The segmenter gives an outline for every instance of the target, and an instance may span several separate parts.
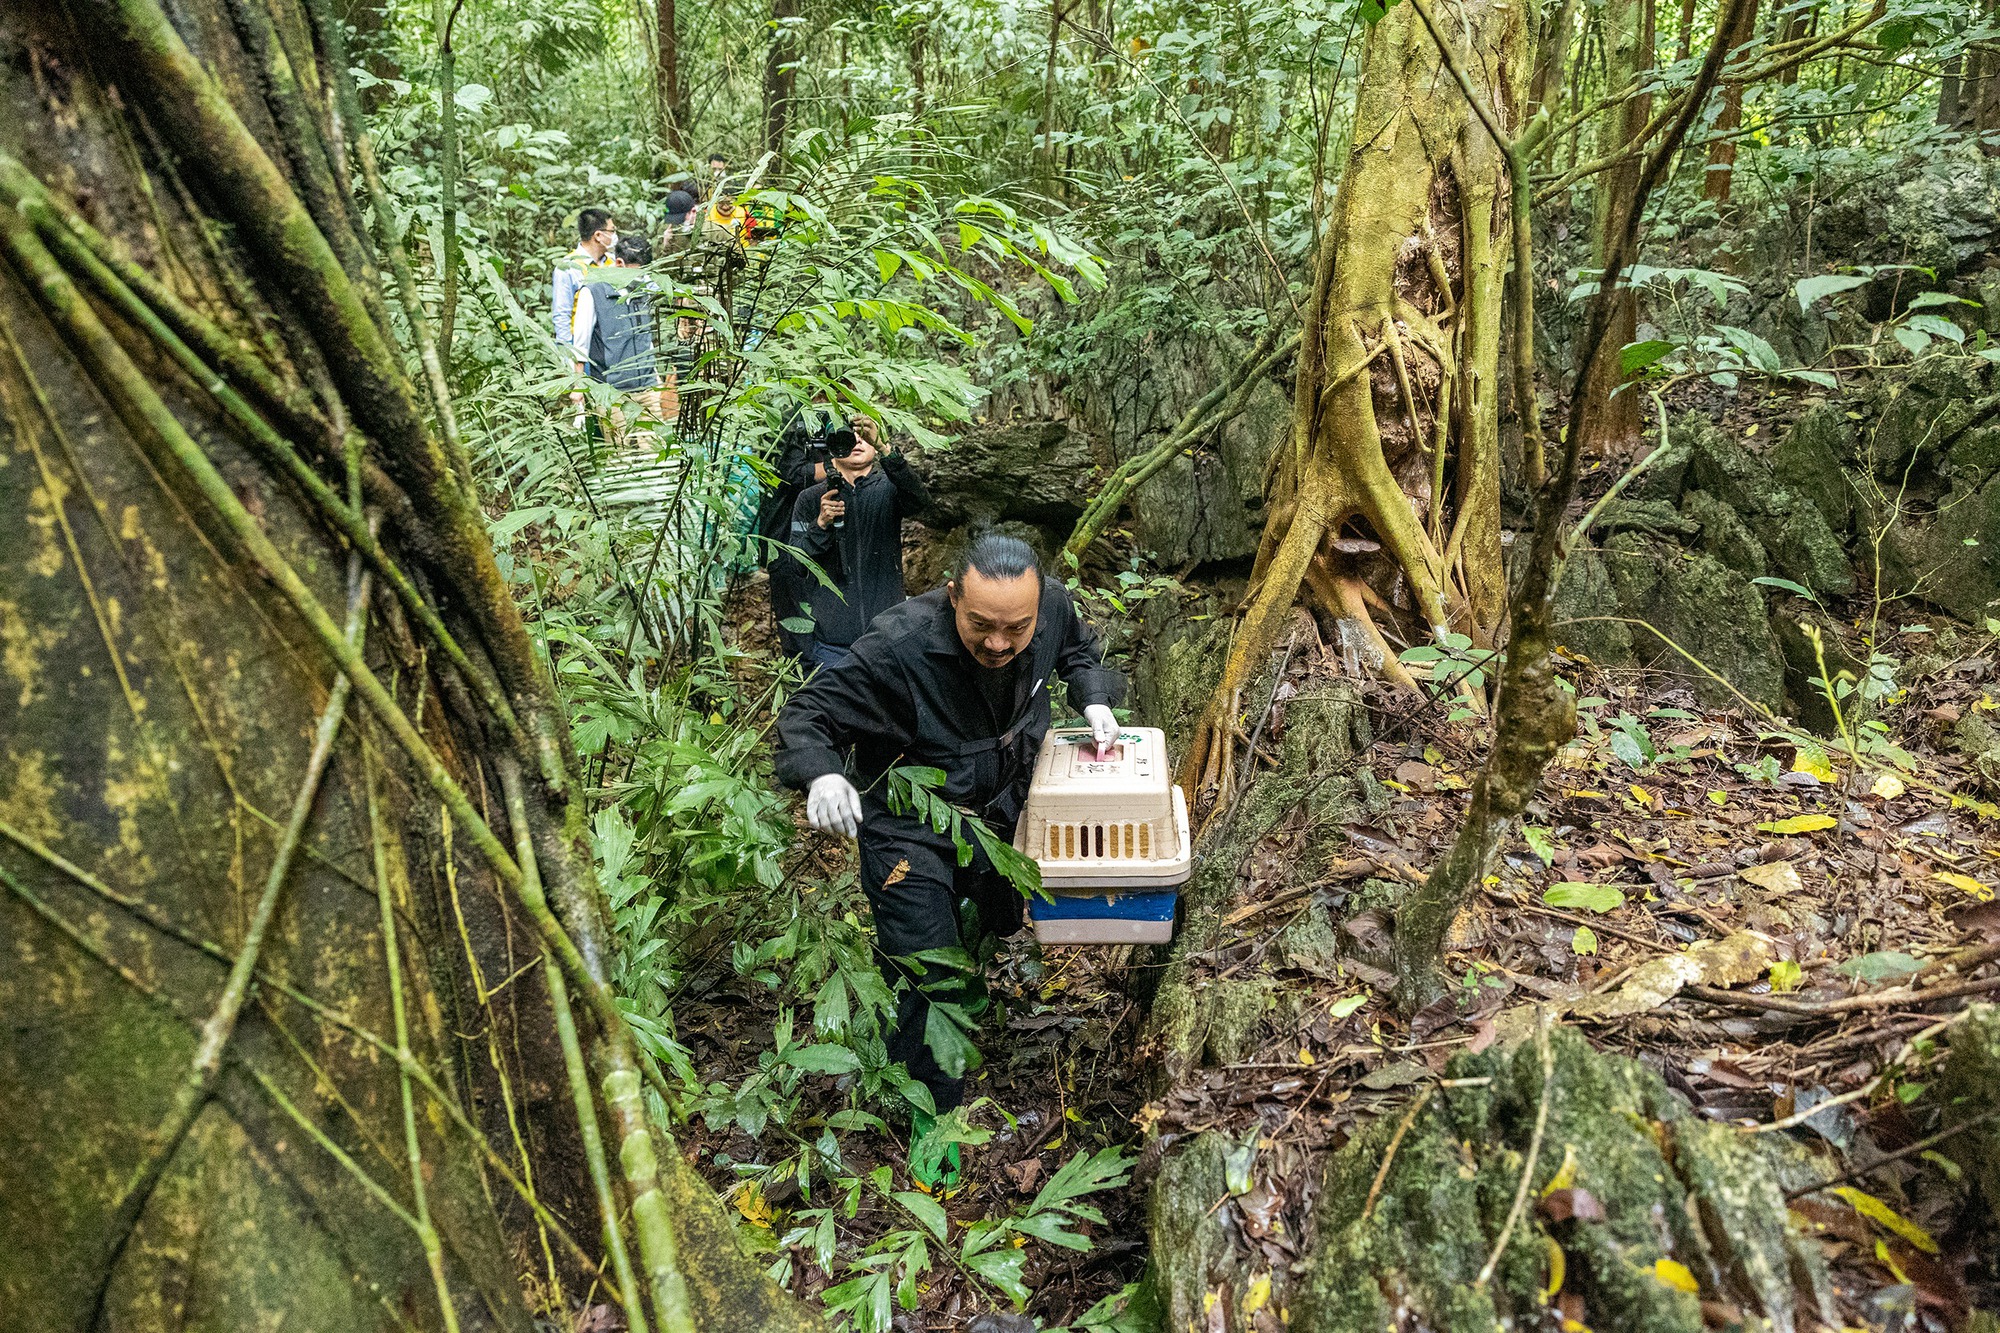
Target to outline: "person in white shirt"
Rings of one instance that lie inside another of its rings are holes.
[[[617,245],[618,237],[616,222],[608,210],[587,206],[578,213],[579,245],[554,269],[551,312],[553,331],[558,348],[567,354],[575,345],[573,322],[577,292],[584,283],[586,270],[603,263],[607,254]]]

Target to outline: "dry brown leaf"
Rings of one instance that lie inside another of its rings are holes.
[[[896,885],[906,878],[911,868],[909,860],[905,858],[900,861],[884,879],[884,887]]]
[[[1778,861],[1747,868],[1738,872],[1740,878],[1758,887],[1774,893],[1785,894],[1797,894],[1803,892],[1803,884],[1793,863],[1789,861]]]

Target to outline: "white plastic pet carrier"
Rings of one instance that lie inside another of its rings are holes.
[[[1044,885],[1056,902],[1037,900],[1030,906],[1038,937],[1046,944],[1165,942],[1171,938],[1177,887],[1188,879],[1192,865],[1189,821],[1184,794],[1171,780],[1163,731],[1155,728],[1125,728],[1107,754],[1100,755],[1088,728],[1052,729],[1043,743],[1015,840],[1016,848],[1039,864]]]

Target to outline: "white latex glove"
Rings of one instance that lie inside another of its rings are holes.
[[[807,815],[812,827],[823,832],[838,832],[851,839],[857,835],[862,816],[859,794],[845,776],[836,773],[821,776],[810,784],[807,797]]]
[[[1100,755],[1106,753],[1116,741],[1119,731],[1119,725],[1111,707],[1101,704],[1086,705],[1083,711],[1084,718],[1092,728],[1093,738]]]

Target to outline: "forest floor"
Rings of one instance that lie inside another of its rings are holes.
[[[1950,1330],[2000,1296],[1993,1223],[1970,1201],[1952,1142],[1924,1143],[1940,1122],[1905,1044],[1975,999],[2000,991],[2000,844],[1965,763],[1937,741],[1964,710],[1994,707],[1996,664],[1991,641],[1913,681],[1896,709],[1911,778],[1855,777],[1835,742],[1818,749],[1738,711],[1703,707],[1670,679],[1576,670],[1584,733],[1559,757],[1490,890],[1458,921],[1451,943],[1455,994],[1406,1021],[1384,991],[1391,978],[1354,959],[1382,953],[1393,886],[1418,879],[1450,845],[1481,757],[1475,727],[1370,685],[1376,742],[1358,759],[1392,795],[1373,822],[1345,825],[1346,858],[1315,882],[1297,883],[1294,853],[1309,834],[1301,809],[1245,857],[1225,919],[1231,942],[1196,959],[1196,978],[1224,979],[1270,954],[1284,930],[1314,910],[1338,924],[1344,957],[1323,966],[1288,960],[1278,979],[1299,1022],[1238,1062],[1201,1069],[1150,1101],[1137,964],[1125,949],[1037,949],[1018,935],[989,978],[996,1003],[981,1042],[988,1063],[971,1088],[993,1140],[969,1151],[965,1183],[945,1201],[952,1219],[967,1223],[1018,1207],[1076,1150],[1149,1145],[1126,1189],[1093,1197],[1108,1218],[1082,1254],[1032,1243],[1024,1277],[1040,1324],[1057,1328],[1138,1275],[1145,1260],[1145,1191],[1162,1152],[1179,1138],[1213,1128],[1258,1141],[1256,1186],[1217,1202],[1235,1242],[1278,1268],[1308,1249],[1319,1163],[1373,1117],[1397,1113],[1454,1055],[1523,1033],[1537,1006],[1552,1006],[1599,1045],[1648,1063],[1705,1116],[1742,1125],[1794,1117],[1791,1133],[1821,1158],[1827,1183],[1859,1186],[1908,1229],[1868,1219],[1855,1197],[1815,1191],[1790,1204],[1823,1241],[1849,1325]],[[755,1071],[780,1003],[772,989],[722,967],[678,1012],[681,1035],[707,1079],[735,1082]],[[899,1329],[958,1329],[995,1303],[948,1264],[935,1264]],[[733,1164],[767,1161],[774,1150],[738,1130],[695,1127],[683,1146],[720,1188],[741,1182]],[[909,1188],[900,1139],[848,1131],[840,1139],[851,1172],[890,1165],[897,1188]],[[909,1219],[868,1199],[840,1231],[849,1257]],[[849,1104],[836,1078],[810,1078],[794,1124],[811,1126]],[[776,1242],[798,1200],[794,1189],[738,1209]],[[807,1296],[835,1281],[799,1252],[793,1288]],[[1290,670],[1295,690],[1338,665],[1302,652]],[[824,839],[816,872],[832,881],[849,852]],[[1877,1075],[1899,1061],[1917,1071],[1882,1087]],[[1274,744],[1285,726],[1281,703],[1268,722]]]

